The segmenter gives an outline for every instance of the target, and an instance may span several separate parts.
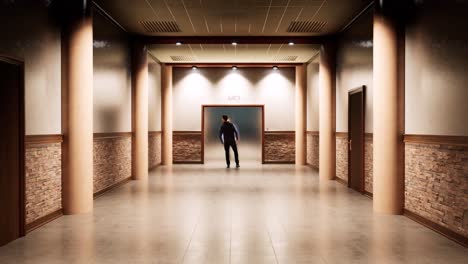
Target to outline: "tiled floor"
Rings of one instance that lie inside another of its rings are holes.
[[[404,263],[468,263],[468,250],[428,229],[402,216],[376,215],[372,213],[372,201],[336,182],[319,183],[317,172],[309,167],[297,168],[291,165],[278,165],[264,166],[244,164],[240,170],[219,168],[213,165],[179,165],[172,168],[159,168],[152,172],[148,183],[132,182],[110,192],[96,200],[94,215],[65,216],[0,249],[0,263],[200,263],[204,264],[241,263]]]

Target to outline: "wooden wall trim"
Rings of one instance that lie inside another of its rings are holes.
[[[133,133],[131,132],[111,132],[107,133],[94,133],[93,135],[94,139],[100,139],[115,138],[128,137],[132,137]]]
[[[265,135],[279,134],[292,135],[296,133],[295,131],[264,131]]]
[[[314,136],[319,136],[319,131],[306,131],[306,134]]]
[[[338,137],[341,138],[348,138],[348,132],[335,132],[335,135],[338,139]]]
[[[347,132],[335,132],[335,136],[338,137],[348,137],[349,133]],[[373,137],[373,133],[366,133],[364,134],[365,138],[367,138],[372,139]]]
[[[149,131],[148,134],[149,136],[153,136],[162,135],[162,131]]]
[[[53,212],[34,221],[26,225],[26,233],[28,233],[50,222],[62,216],[63,214],[63,209],[59,209],[59,210]]]
[[[364,195],[368,196],[369,198],[373,199],[373,193],[372,193],[368,191],[364,190]]]
[[[26,135],[25,138],[25,144],[28,145],[37,144],[56,143],[62,143],[63,141],[63,135],[59,134],[48,134],[46,135]]]
[[[200,136],[202,135],[202,131],[173,131],[173,134],[184,135],[200,135]]]
[[[348,186],[348,182],[347,181],[335,176],[335,180],[339,183],[340,183],[346,186],[347,188]]]
[[[417,214],[406,209],[404,209],[404,215],[410,219],[429,228],[430,229],[442,235],[455,242],[456,242],[465,247],[468,247],[468,238],[449,229],[436,223]]]
[[[431,144],[456,145],[459,146],[468,146],[468,136],[457,136],[435,135],[421,135],[409,134],[405,134],[404,137],[404,142],[407,143]]]
[[[26,135],[25,138],[25,144],[28,145],[42,144],[53,143],[62,143],[63,141],[63,135],[59,134],[49,134],[47,135]]]

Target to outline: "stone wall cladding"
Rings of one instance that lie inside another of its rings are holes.
[[[123,136],[121,137],[97,138],[94,139],[94,177],[93,182],[94,188],[94,193],[98,192],[119,182],[132,176],[132,138],[127,136]]]
[[[62,170],[61,165],[62,157],[62,147],[61,143],[46,143],[42,144],[27,144],[25,151],[25,174],[26,188],[25,192],[26,198],[26,225],[56,211],[62,208],[61,200],[62,190]]]
[[[282,133],[274,132],[265,132],[264,141],[264,158],[265,162],[274,162],[295,163],[295,132],[280,132]]]
[[[430,144],[407,143],[405,146],[405,209],[406,209],[468,238],[468,147]]]
[[[161,164],[162,160],[161,147],[162,134],[160,133],[150,133],[148,141],[149,150],[148,151],[148,155],[149,155],[148,159],[148,163],[149,169],[153,168]]]
[[[348,182],[348,136],[346,135],[342,135],[338,136],[337,134],[336,139],[336,177],[346,182]]]
[[[319,165],[319,137],[317,133],[312,132],[308,132],[306,137],[307,143],[307,152],[306,150],[307,156],[307,164],[313,166],[313,167],[318,169]]]
[[[173,135],[173,162],[201,162],[202,160],[201,151],[202,153],[202,136],[201,132],[185,133],[175,132]]]
[[[366,192],[373,193],[373,138],[372,134],[366,134],[365,139],[365,147],[364,160],[364,164],[365,190]]]

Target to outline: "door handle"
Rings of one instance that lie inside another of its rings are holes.
[[[349,140],[348,144],[349,142],[349,151],[352,151],[352,140]]]

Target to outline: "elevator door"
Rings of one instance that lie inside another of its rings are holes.
[[[349,93],[349,99],[349,146],[349,177],[348,184],[350,188],[360,192],[364,192],[364,88],[360,88]]]
[[[262,144],[263,122],[263,107],[259,106],[204,106],[204,118],[204,157],[205,163],[218,162],[224,162],[224,150],[219,138],[219,130],[222,123],[222,115],[227,115],[232,123],[238,128],[240,136],[238,146],[240,161],[242,163],[248,162],[261,163],[262,157]],[[231,149],[231,156],[233,155]]]
[[[0,129],[0,246],[10,242],[16,239],[22,235],[21,218],[21,194],[21,183],[22,181],[21,176],[22,128],[21,122],[22,108],[21,98],[22,92],[22,68],[21,66],[0,60],[0,124],[2,124],[2,129]]]

